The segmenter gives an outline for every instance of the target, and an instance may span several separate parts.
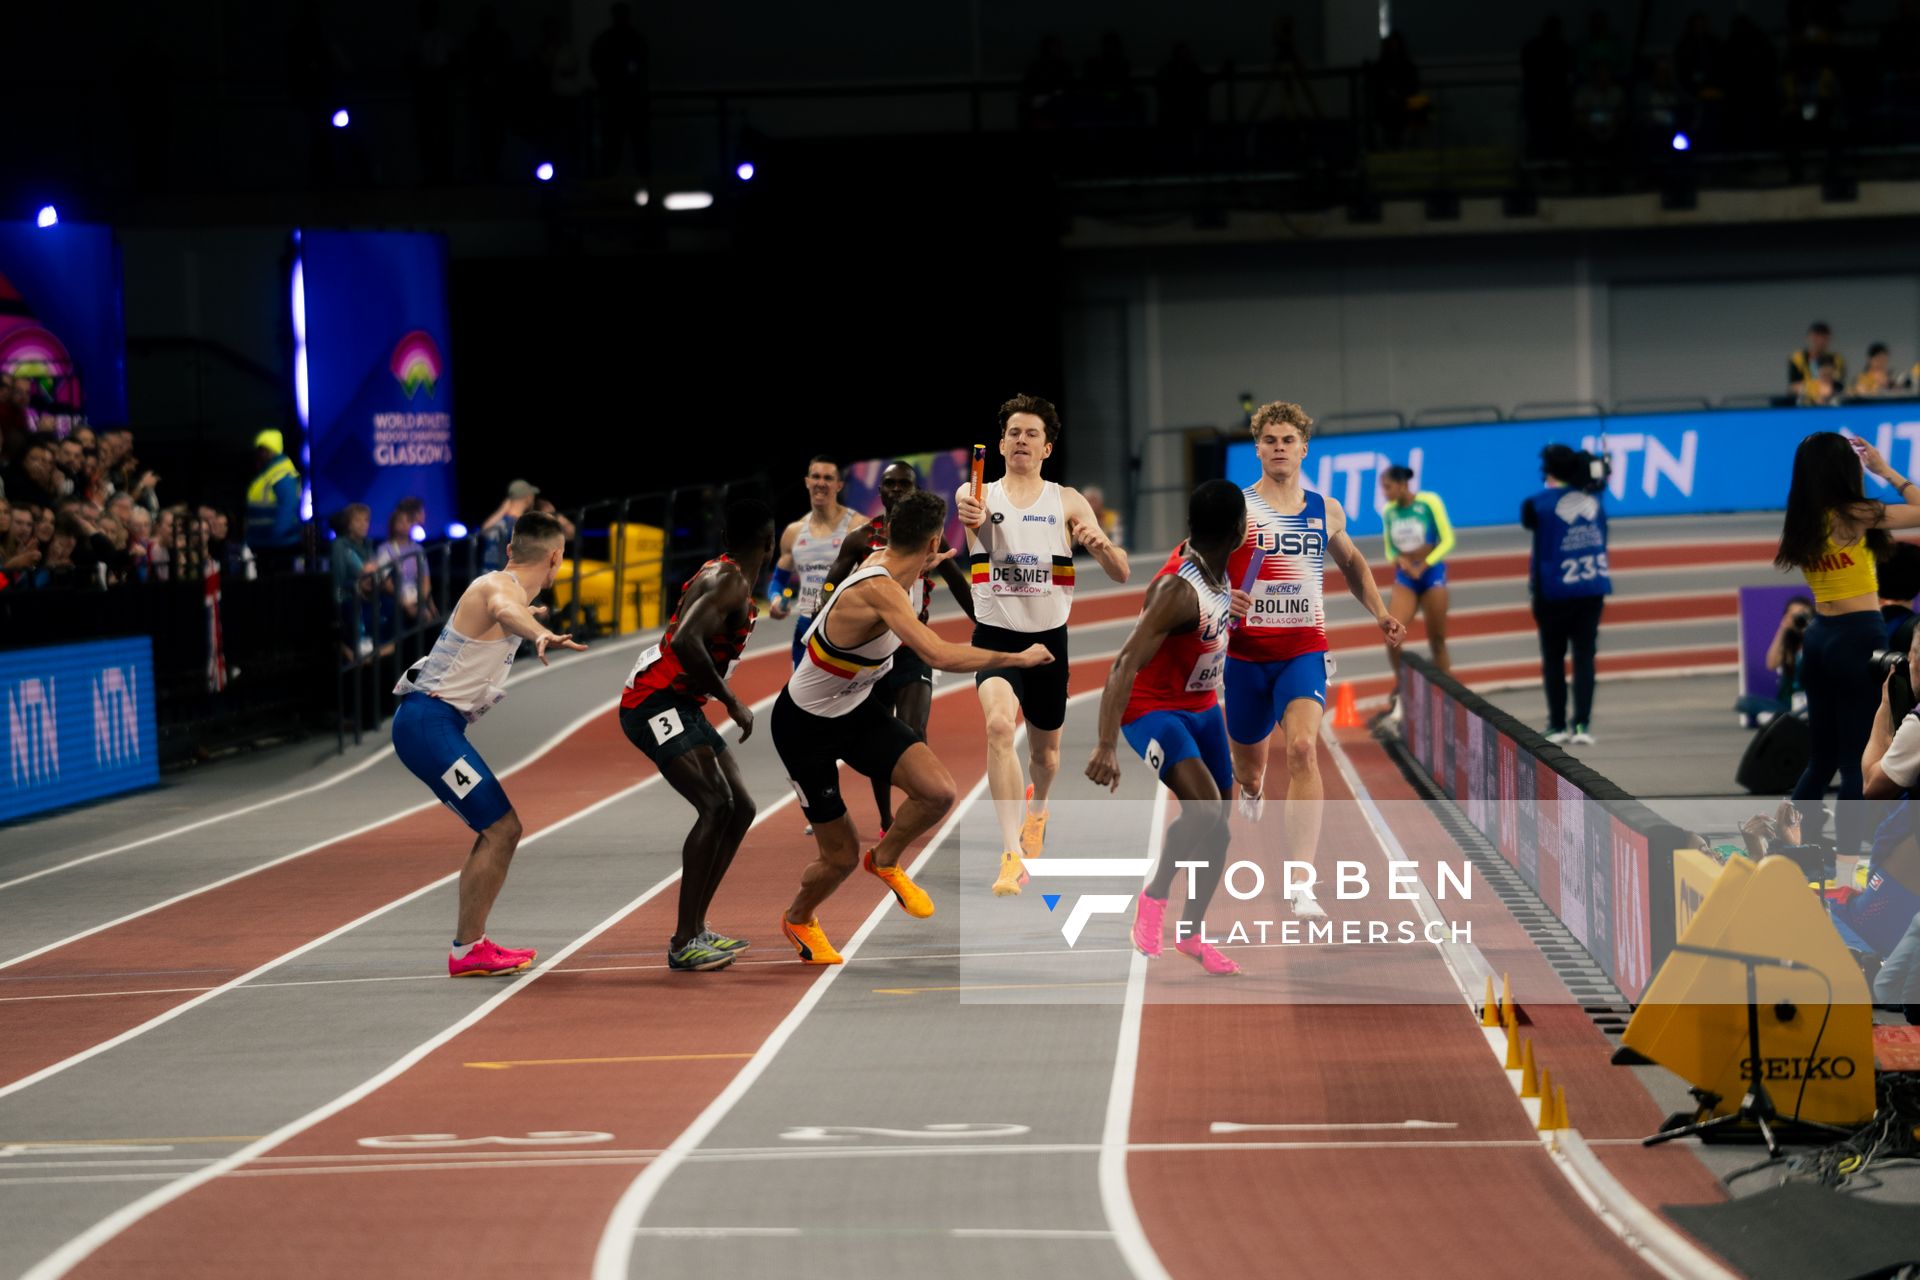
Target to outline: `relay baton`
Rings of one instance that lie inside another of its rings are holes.
[[[1265,549],[1256,545],[1251,554],[1249,564],[1240,587],[1241,592],[1250,594],[1252,586],[1258,578],[1266,555]],[[1230,622],[1230,629],[1240,629],[1245,619],[1235,617]]]
[[[972,484],[972,497],[975,502],[981,502],[982,496],[986,448],[985,444],[977,444],[973,447],[971,480]]]

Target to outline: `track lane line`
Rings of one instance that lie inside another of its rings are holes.
[[[63,871],[202,829],[327,789],[351,778],[392,756],[393,749],[390,742],[367,758],[330,778],[295,791],[275,796],[235,809],[113,847],[81,856],[60,864],[0,882],[0,892]],[[590,650],[586,657],[564,661],[563,668],[591,660],[594,656],[623,652],[639,645],[648,636],[642,635]],[[515,683],[516,687],[560,668],[542,666],[532,670]],[[536,749],[535,753],[510,767],[509,773],[538,758],[554,745],[555,739]],[[0,963],[1,969],[16,961]],[[561,732],[562,738],[570,729]]]

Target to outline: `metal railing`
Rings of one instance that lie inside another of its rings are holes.
[[[545,623],[552,630],[586,638],[616,636],[664,622],[675,605],[681,583],[719,548],[725,507],[738,490],[764,491],[764,481],[756,478],[600,500],[559,512],[574,528],[567,544],[567,570],[556,580]],[[350,735],[356,745],[391,712],[391,689],[408,667],[428,650],[472,580],[505,564],[506,538],[485,527],[460,538],[410,544],[382,560],[369,560],[350,589],[336,583],[336,740],[342,752]],[[659,529],[658,553],[634,552],[640,526]],[[424,572],[425,589],[415,586],[413,608],[407,608],[404,589]]]

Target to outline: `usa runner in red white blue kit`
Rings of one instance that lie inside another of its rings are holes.
[[[428,655],[408,669],[392,691],[401,698],[391,724],[396,757],[478,835],[460,874],[456,931],[449,959],[450,977],[485,976],[519,971],[531,965],[535,951],[501,948],[485,936],[486,923],[522,833],[522,826],[497,778],[466,738],[466,729],[503,699],[508,674],[522,640],[531,640],[543,666],[548,648],[586,649],[570,636],[554,633],[537,621],[530,601],[552,585],[563,553],[564,537],[557,519],[531,511],[514,526],[505,569],[483,575],[465,590]]]
[[[1120,733],[1181,802],[1180,814],[1168,831],[1160,861],[1137,902],[1133,936],[1136,947],[1149,958],[1161,955],[1164,914],[1179,862],[1199,862],[1176,936],[1176,950],[1199,961],[1210,975],[1237,973],[1238,966],[1201,938],[1205,910],[1225,869],[1233,779],[1227,736],[1217,701],[1226,662],[1232,599],[1226,574],[1229,555],[1244,539],[1246,512],[1244,495],[1227,480],[1211,480],[1196,488],[1189,505],[1189,539],[1183,552],[1158,573],[1146,592],[1141,616],[1112,667],[1102,696],[1097,743],[1085,772],[1094,783],[1116,790],[1120,773],[1114,742]]]
[[[1404,639],[1405,627],[1387,611],[1363,554],[1346,534],[1346,515],[1338,501],[1306,489],[1300,479],[1313,421],[1297,403],[1271,402],[1255,411],[1250,428],[1263,477],[1244,490],[1248,515],[1246,540],[1230,559],[1227,576],[1235,587],[1247,585],[1251,599],[1248,615],[1230,634],[1225,683],[1226,722],[1242,812],[1252,820],[1259,816],[1265,791],[1269,740],[1276,726],[1282,731],[1287,773],[1286,831],[1290,856],[1310,861],[1317,846],[1323,788],[1318,768],[1317,743],[1326,698],[1327,652],[1323,590],[1325,561],[1331,558],[1354,595],[1395,647]],[[1293,896],[1296,915],[1323,915],[1307,890]],[[1258,575],[1246,585],[1246,574],[1258,556]]]
[[[752,589],[774,548],[774,518],[766,504],[749,500],[731,504],[726,512],[725,554],[703,566],[689,579],[661,640],[640,654],[626,680],[618,715],[624,734],[658,767],[673,789],[693,805],[698,816],[684,843],[676,930],[668,945],[668,965],[674,970],[705,971],[725,968],[749,943],[714,932],[705,921],[711,902],[756,813],[755,807],[728,747],[701,710],[710,698],[718,700],[741,730],[741,743],[751,735],[755,718],[726,682],[758,619]]]

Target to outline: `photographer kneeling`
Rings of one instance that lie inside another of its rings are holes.
[[[1858,951],[1860,942],[1882,959],[1872,987],[1876,1004],[1904,1006],[1908,1023],[1920,1024],[1920,891],[1920,806],[1912,794],[1920,778],[1920,725],[1910,673],[1920,665],[1920,630],[1912,630],[1907,654],[1889,655],[1882,695],[1862,761],[1864,795],[1871,801],[1898,801],[1874,831],[1872,863],[1866,889],[1835,905],[1833,915],[1850,947]]]

